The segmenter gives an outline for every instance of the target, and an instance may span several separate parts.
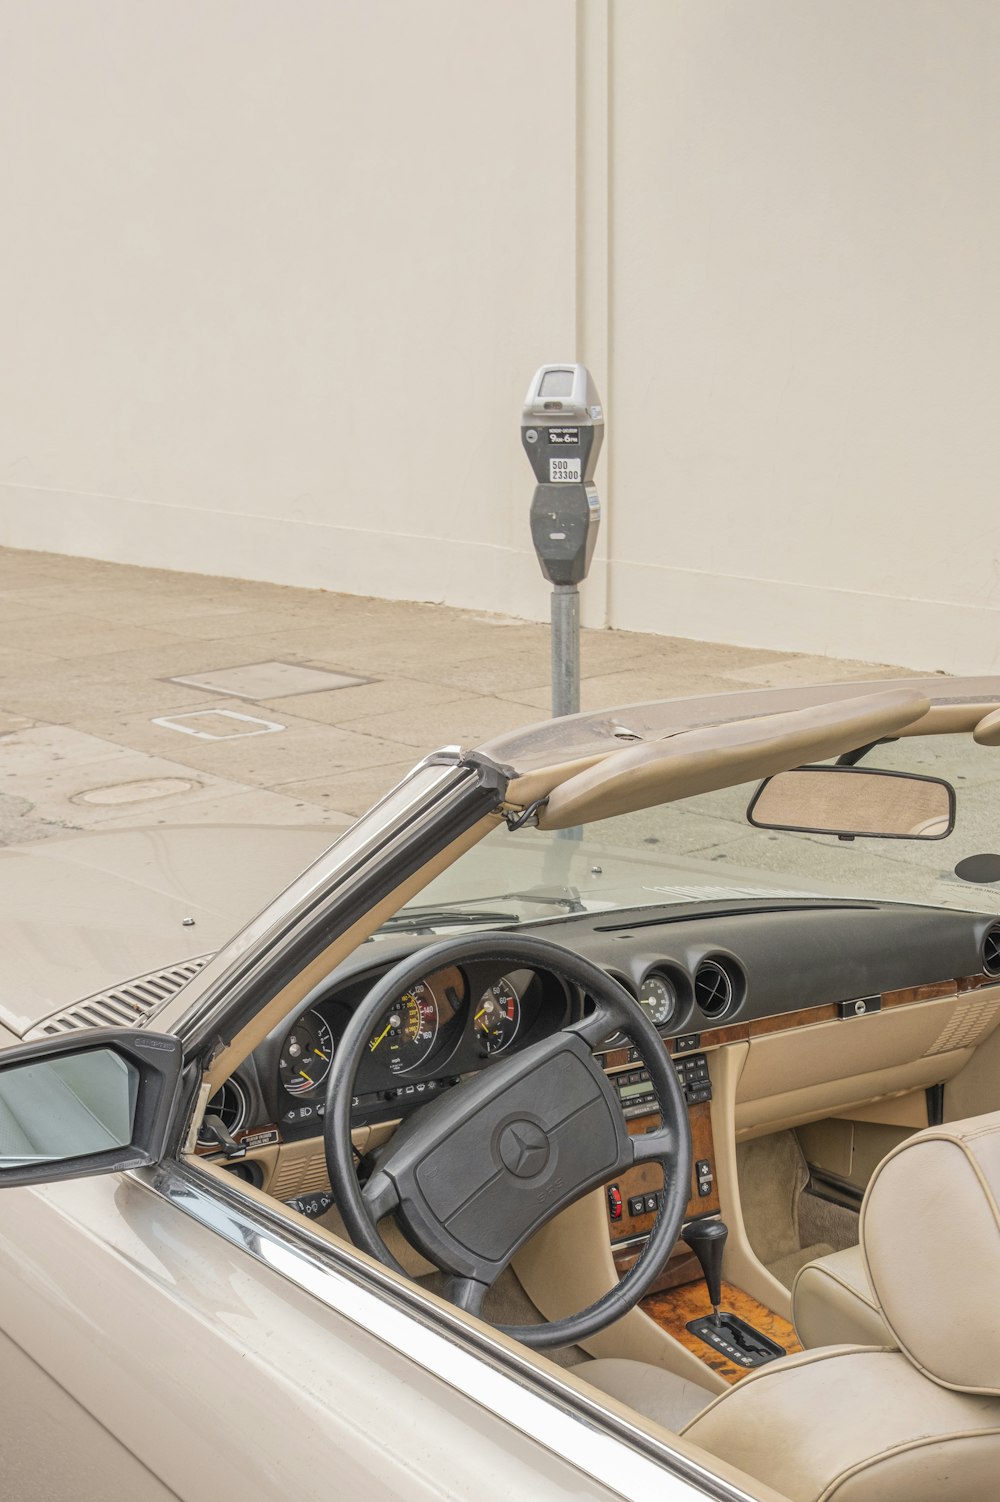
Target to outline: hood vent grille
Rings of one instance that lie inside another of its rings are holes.
[[[141,1021],[161,1003],[174,995],[204,967],[212,956],[204,955],[137,978],[111,990],[96,994],[47,1018],[43,1024],[33,1029],[27,1036],[40,1037],[91,1028],[132,1026]]]
[[[985,933],[982,944],[982,962],[985,973],[992,975],[1000,975],[1000,925],[994,924]]]

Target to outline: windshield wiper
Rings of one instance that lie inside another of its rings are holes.
[[[472,915],[473,908],[459,906],[463,903],[483,903],[493,901],[524,901],[539,906],[556,906],[570,913],[587,912],[577,887],[547,888],[543,887],[489,894],[474,898],[465,898],[456,900],[455,908]],[[452,910],[452,904],[445,902],[438,907],[418,908],[406,907],[399,916],[437,911],[448,912]],[[508,914],[493,914],[497,921],[513,918]]]
[[[520,921],[518,914],[509,911],[485,909],[479,910],[439,908],[435,907],[420,907],[405,909],[389,917],[380,927],[378,932],[414,932],[427,931],[446,926],[484,926],[516,924]]]
[[[542,888],[508,892],[499,895],[500,900],[522,900],[542,906],[554,906],[570,914],[583,913],[587,910],[576,887],[565,887],[561,889]]]

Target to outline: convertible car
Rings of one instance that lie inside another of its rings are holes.
[[[73,837],[0,854],[5,926],[0,1028],[0,1469],[4,1496],[22,1502],[388,1499],[768,1499],[931,1502],[994,1498],[1000,1451],[1000,750],[1000,680],[933,677],[680,699],[569,717],[429,757],[327,850],[323,832],[200,829]]]

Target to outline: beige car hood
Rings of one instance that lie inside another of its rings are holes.
[[[205,826],[146,829],[78,835],[0,851],[0,902],[3,955],[0,985],[0,1024],[20,1036],[48,1016],[74,1002],[132,978],[218,949],[328,846],[339,831],[322,828],[221,827]]]

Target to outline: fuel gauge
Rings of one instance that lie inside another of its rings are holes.
[[[299,1018],[284,1040],[279,1061],[279,1071],[282,1084],[290,1094],[299,1095],[317,1088],[323,1083],[331,1067],[334,1051],[333,1037],[330,1027],[316,1010],[309,1010]]]

